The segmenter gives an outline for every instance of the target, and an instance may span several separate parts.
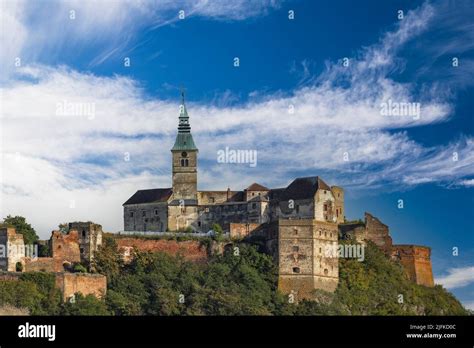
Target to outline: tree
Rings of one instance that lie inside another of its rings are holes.
[[[67,302],[63,306],[61,315],[69,315],[92,316],[106,316],[111,314],[103,300],[97,299],[94,295],[90,295],[84,296],[80,293],[76,293],[74,296],[74,301]]]
[[[119,275],[123,264],[118,248],[116,241],[112,237],[108,236],[104,236],[103,240],[103,244],[99,248],[99,250],[94,254],[94,258],[91,265],[91,269],[98,273],[106,275],[109,283],[113,280],[114,277]]]
[[[8,215],[4,220],[4,224],[13,226],[16,230],[16,232],[22,234],[24,239],[25,244],[35,244],[39,238],[34,229],[29,223],[27,223],[25,218],[21,216],[14,216]]]

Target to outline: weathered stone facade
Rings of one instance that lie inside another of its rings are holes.
[[[369,213],[365,211],[365,222],[363,223],[358,222],[346,224],[340,224],[339,227],[343,238],[351,238],[360,243],[365,244],[365,241],[369,240],[375,243],[388,257],[391,253],[392,247],[392,239],[389,232],[389,227],[381,222],[380,220]]]
[[[336,223],[318,221],[313,219],[299,219],[297,220],[279,220],[279,235],[278,239],[279,243],[279,268],[278,289],[284,293],[294,294],[297,300],[312,297],[314,289],[320,289],[332,292],[337,288],[338,280],[338,262],[337,255],[333,255],[327,252],[338,246],[338,229]]]
[[[115,240],[122,256],[125,262],[129,262],[131,260],[134,250],[156,252],[163,252],[170,255],[182,255],[185,260],[200,263],[208,261],[208,251],[205,245],[202,245],[199,241],[193,240],[179,242],[175,240],[138,238],[118,237]]]
[[[23,235],[16,233],[15,228],[11,227],[0,227],[0,270],[7,271],[16,271],[17,263],[22,263],[22,261],[25,256],[25,246],[24,242]]]
[[[79,246],[80,257],[80,261],[85,263],[89,263],[93,260],[94,254],[102,243],[102,237],[103,233],[101,225],[90,222],[73,222],[68,224],[69,226],[69,235],[77,234],[77,239]]]
[[[107,287],[107,281],[104,275],[97,274],[71,273],[63,272],[56,274],[56,285],[61,291],[64,301],[68,300],[77,293],[80,293],[85,296],[91,294],[98,298],[101,298],[105,296]]]
[[[392,252],[392,258],[400,262],[403,267],[405,272],[409,279],[418,284],[430,287],[434,287],[434,284],[431,261],[431,249],[425,246],[411,245],[393,245]]]

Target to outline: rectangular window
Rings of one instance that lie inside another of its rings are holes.
[[[293,252],[299,252],[299,246],[293,246],[292,248]]]
[[[134,218],[132,217],[134,217],[134,212],[130,212],[130,217]]]
[[[293,269],[293,273],[300,273],[300,268],[298,267],[294,267]]]
[[[296,213],[299,214],[299,205],[296,205]]]
[[[215,202],[215,198],[214,197],[210,197],[209,200],[210,203],[214,203]]]
[[[327,211],[327,204],[324,204],[324,211]]]
[[[146,211],[142,211],[142,217],[145,217],[146,215]]]

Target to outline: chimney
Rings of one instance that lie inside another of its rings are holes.
[[[228,202],[230,197],[230,193],[231,191],[229,187],[227,189],[227,202]]]

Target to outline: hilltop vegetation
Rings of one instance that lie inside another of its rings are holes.
[[[105,300],[98,300],[91,296],[78,296],[75,303],[61,304],[58,290],[53,287],[54,280],[53,275],[42,273],[23,274],[20,282],[0,282],[0,306],[10,305],[28,310],[30,314],[71,315],[467,315],[468,313],[452,295],[440,286],[428,288],[414,284],[406,278],[400,266],[390,261],[372,244],[368,245],[363,263],[352,259],[340,259],[340,282],[335,294],[316,291],[317,301],[302,301],[298,303],[289,303],[288,297],[277,292],[277,269],[270,256],[258,252],[256,247],[248,244],[237,244],[235,249],[214,257],[205,265],[193,264],[178,256],[174,257],[162,253],[136,252],[131,264],[124,264],[118,255],[116,242],[111,238],[105,238],[104,245],[96,255],[95,268],[108,277],[108,291]]]

